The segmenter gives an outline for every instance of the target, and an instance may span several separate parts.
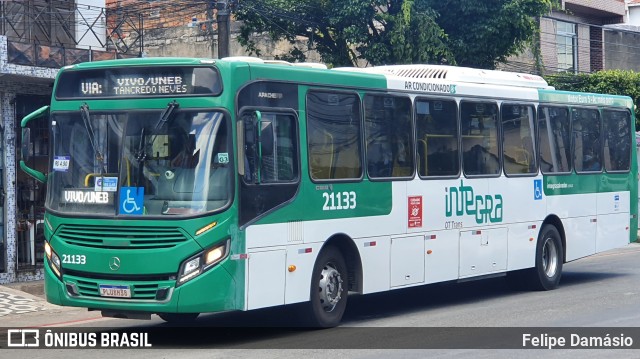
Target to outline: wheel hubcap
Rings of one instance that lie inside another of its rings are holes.
[[[322,270],[319,283],[319,292],[320,302],[323,308],[326,312],[330,312],[334,310],[341,298],[342,292],[342,285],[343,281],[339,272],[335,267],[333,263],[327,263]]]
[[[545,241],[543,248],[542,259],[543,270],[547,277],[551,278],[556,274],[558,263],[558,249],[553,239],[547,238]]]

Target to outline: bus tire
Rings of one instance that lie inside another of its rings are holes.
[[[158,313],[158,316],[165,321],[169,323],[176,324],[185,324],[194,322],[197,317],[198,317],[199,313]]]
[[[559,284],[562,272],[564,253],[561,237],[555,226],[547,224],[542,227],[537,243],[536,252],[535,267],[529,270],[527,281],[530,287],[535,290],[551,290],[556,288]]]
[[[303,318],[305,323],[316,328],[328,328],[337,326],[340,322],[345,311],[347,302],[348,290],[346,263],[342,254],[336,247],[330,246],[321,251],[315,263],[311,279],[310,294],[310,301],[307,306],[307,315]]]

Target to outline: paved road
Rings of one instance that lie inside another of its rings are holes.
[[[355,358],[420,357],[456,357],[481,358],[504,357],[527,357],[633,358],[640,358],[640,351],[612,350],[560,350],[494,351],[462,350],[383,350],[391,342],[398,348],[411,348],[417,341],[416,336],[446,338],[447,333],[457,338],[466,336],[456,327],[540,327],[544,328],[567,327],[580,329],[587,327],[640,327],[640,244],[633,244],[627,247],[566,264],[560,289],[548,292],[511,292],[500,278],[464,283],[429,286],[366,296],[351,297],[343,327],[322,331],[286,330],[294,311],[280,308],[250,312],[204,315],[199,318],[194,329],[169,329],[155,347],[170,344],[185,348],[197,348],[213,343],[223,349],[162,351],[162,357],[182,358],[203,357],[225,358],[230,356],[240,358],[248,357],[285,358],[322,358],[340,356]],[[11,314],[0,318],[0,326],[15,325],[46,327],[68,327],[99,330],[132,330],[153,332],[166,329],[167,325],[156,317],[150,321],[136,321],[101,318],[98,313],[72,308],[55,307],[24,314]],[[67,350],[57,351],[39,350],[28,356],[35,358],[66,358],[72,353]],[[160,349],[129,351],[135,358],[157,357]],[[95,351],[95,358],[111,358],[115,353],[111,350]],[[473,330],[465,334],[472,341],[484,333]],[[635,329],[633,339],[640,345],[640,330]],[[270,328],[266,329],[245,329],[255,324]],[[39,297],[33,297],[35,308],[43,301]],[[272,350],[282,348],[307,348],[304,350]],[[14,351],[19,358],[25,351]],[[365,349],[331,349],[348,347]],[[508,330],[504,335],[506,341],[509,335]],[[403,328],[428,328],[416,330]]]

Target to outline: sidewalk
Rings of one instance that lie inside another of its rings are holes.
[[[38,281],[20,282],[11,283],[0,285],[0,292],[2,289],[2,287],[6,287],[22,292],[30,294],[34,296],[40,297],[43,299],[45,298],[44,291],[44,280],[36,280]]]
[[[42,311],[56,307],[46,302],[44,297],[43,280],[39,281],[18,283],[12,283],[4,285],[0,285],[0,322],[2,317],[13,314],[21,314]]]
[[[15,283],[0,285],[0,328],[5,327],[20,327],[61,326],[75,325],[82,322],[99,320],[103,320],[99,312],[91,312],[84,308],[59,306],[46,302],[43,289],[43,280],[38,281]]]

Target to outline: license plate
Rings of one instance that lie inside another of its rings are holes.
[[[101,296],[106,297],[131,298],[131,292],[129,286],[123,285],[99,285],[100,293]]]

